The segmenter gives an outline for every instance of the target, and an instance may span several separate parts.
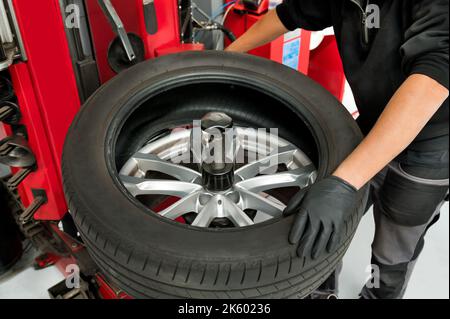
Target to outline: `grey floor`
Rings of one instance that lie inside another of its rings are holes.
[[[405,295],[406,299],[449,299],[449,205],[447,204],[441,209],[441,218],[439,222],[431,228],[426,238],[426,242],[424,250],[417,263],[408,288]],[[370,247],[374,232],[373,214],[370,212],[365,216],[360,225],[351,246],[344,259],[344,265],[340,279],[341,285],[340,290],[340,298],[345,299],[349,299],[356,298],[359,292],[369,275],[368,268],[370,264]]]

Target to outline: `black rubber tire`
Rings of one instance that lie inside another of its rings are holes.
[[[360,131],[344,107],[325,90],[306,77],[288,68],[267,60],[245,55],[220,52],[189,52],[164,57],[142,63],[122,73],[102,87],[88,100],[69,130],[63,156],[63,175],[66,197],[76,224],[91,255],[109,278],[131,296],[138,298],[303,298],[320,285],[334,269],[345,253],[361,217],[367,201],[367,187],[359,192],[359,204],[346,224],[346,231],[338,250],[314,260],[297,258],[294,247],[288,243],[288,233],[294,217],[284,218],[241,229],[201,229],[179,224],[152,214],[128,195],[117,179],[116,171],[128,154],[138,149],[149,135],[144,132],[155,130],[160,124],[176,120],[187,122],[209,110],[221,110],[231,115],[238,123],[266,125],[261,127],[279,127],[281,136],[300,144],[317,163],[319,178],[329,175],[363,138]],[[178,100],[171,103],[149,98],[157,92],[163,96],[166,91],[166,99],[176,96]],[[276,103],[266,110],[264,103]]]

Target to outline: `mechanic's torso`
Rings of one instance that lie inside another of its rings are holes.
[[[370,3],[378,6],[380,10],[379,21],[379,28],[370,28],[366,31],[363,23],[364,15],[362,10],[366,9],[367,1],[361,0],[339,0],[332,1],[333,23],[339,49],[343,62],[346,75],[354,94],[355,99],[361,115],[358,121],[363,132],[367,134],[373,126],[386,105],[407,76],[403,70],[404,64],[401,47],[405,42],[405,33],[412,24],[413,0],[371,0]],[[448,135],[448,99],[418,137],[417,141],[443,135]]]

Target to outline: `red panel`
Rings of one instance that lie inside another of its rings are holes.
[[[225,24],[226,27],[233,31],[234,34],[238,37],[240,37],[247,29],[247,16],[244,12],[236,11],[232,8],[226,19]],[[227,39],[226,45],[229,45],[230,42]]]
[[[22,124],[26,125],[29,138],[29,144],[35,155],[37,160],[38,170],[30,174],[21,184],[19,190],[23,204],[27,207],[33,199],[32,189],[42,189],[46,190],[48,201],[38,212],[36,218],[57,220],[64,215],[67,210],[62,189],[59,168],[54,159],[53,152],[47,139],[48,133],[45,123],[41,115],[41,110],[36,97],[32,81],[26,64],[21,63],[12,67],[10,70],[14,86],[21,110],[22,116]]]
[[[56,164],[60,167],[62,150],[66,133],[80,105],[77,86],[73,71],[73,68],[58,0],[37,1],[31,0],[15,0],[14,5],[18,19],[19,25],[25,45],[25,50],[28,57],[27,67],[30,73],[38,102],[48,133],[49,142],[53,150]]]
[[[299,60],[299,71],[305,74],[308,74],[308,69],[310,61],[310,52],[311,36],[311,32],[306,30],[301,30],[301,44]]]
[[[14,87],[23,116],[22,124],[26,126],[29,137],[29,143],[37,158],[38,170],[24,180],[19,189],[24,205],[29,205],[33,197],[31,193],[31,189],[44,189],[48,197],[48,203],[41,207],[35,215],[36,219],[59,220],[67,211],[62,188],[61,177],[61,156],[66,133],[80,105],[71,59],[58,0],[37,1],[33,0],[14,0],[13,2],[28,59],[27,63],[19,63],[10,68]]]
[[[269,7],[269,0],[262,0],[260,4],[256,10],[251,10],[251,13],[257,15],[261,15],[267,12],[267,11]],[[234,8],[237,10],[244,12],[248,11],[247,10],[245,6],[242,2],[242,1],[239,0],[235,2]],[[228,0],[224,2],[228,2],[227,3],[234,1],[235,0]]]
[[[178,1],[174,0],[154,0],[154,4],[156,13],[157,27],[157,32],[152,35],[147,33],[146,27],[144,19],[143,6],[140,6],[141,10],[139,17],[141,31],[141,35],[147,48],[147,58],[152,58],[157,56],[157,50],[167,49],[179,46],[181,41],[180,34],[180,27],[178,5]],[[138,0],[136,1],[142,4],[142,0]]]
[[[88,18],[93,39],[94,49],[101,82],[103,83],[112,78],[115,74],[109,66],[107,59],[108,48],[110,44],[116,36],[112,30],[112,28],[98,3],[98,0],[87,0],[86,2]],[[140,15],[142,10],[143,2],[142,0],[111,0],[111,2],[115,8],[125,27],[127,32],[131,32],[139,35],[141,28],[139,20],[141,20]]]
[[[312,51],[311,52],[310,62],[308,74],[310,77],[319,83],[330,92],[339,100],[342,101],[345,87],[345,76],[336,41],[334,36],[326,36],[318,48]]]
[[[155,50],[155,56],[157,57],[166,55],[173,54],[185,51],[200,51],[204,50],[204,44],[193,44],[187,43],[185,44],[181,44],[177,46],[173,46],[160,48]]]

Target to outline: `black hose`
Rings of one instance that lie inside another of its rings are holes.
[[[236,40],[237,38],[232,31],[228,29],[222,25],[218,23],[216,23],[217,29],[222,31],[227,37],[231,42],[237,41]]]

